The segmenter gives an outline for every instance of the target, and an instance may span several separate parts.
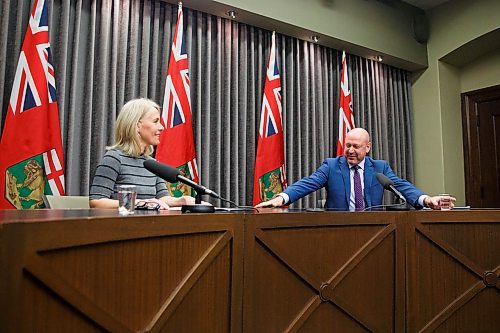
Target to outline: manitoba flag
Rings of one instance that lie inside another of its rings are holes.
[[[50,50],[48,26],[48,8],[46,0],[35,0],[31,12],[28,26],[19,59],[0,143],[0,209],[15,208],[19,209],[44,207],[42,196],[45,194],[64,195],[64,165],[56,93],[55,79]]]
[[[352,108],[352,99],[351,94],[349,90],[347,69],[345,52],[344,50],[342,57],[341,83],[340,96],[339,121],[339,131],[337,145],[337,156],[340,156],[344,154],[344,150],[345,140],[347,134],[350,130],[354,128],[354,116]]]
[[[167,74],[166,84],[161,122],[165,129],[161,134],[159,146],[158,144],[155,159],[179,169],[182,175],[199,183],[196,161],[190,101],[190,92],[188,66],[188,61],[183,32],[183,20],[182,5],[178,6],[178,18],[171,51]],[[179,182],[177,183],[167,184],[170,192],[172,196],[193,195],[192,190],[187,186]]]
[[[284,151],[284,141],[282,121],[281,86],[276,55],[275,42],[275,34],[273,31],[272,38],[272,43],[269,58],[264,89],[263,104],[262,104],[256,157],[254,179],[254,184],[253,205],[269,200],[282,192],[287,185],[285,174]]]

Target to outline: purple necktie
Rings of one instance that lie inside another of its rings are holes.
[[[362,190],[361,179],[360,175],[358,171],[359,165],[358,167],[357,165],[353,167],[354,171],[354,178],[353,176],[354,181],[354,185],[355,203],[355,209],[356,211],[363,210],[364,208],[363,192]]]

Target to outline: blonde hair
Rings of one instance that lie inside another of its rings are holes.
[[[137,130],[137,126],[139,122],[149,110],[152,107],[160,111],[160,106],[151,100],[144,98],[129,100],[122,108],[117,118],[115,128],[115,141],[113,145],[106,148],[109,149],[116,148],[133,157],[139,157],[143,153],[138,139]],[[153,146],[150,145],[145,148],[144,155],[149,157],[153,152]]]

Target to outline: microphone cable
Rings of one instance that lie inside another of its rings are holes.
[[[376,205],[367,207],[360,211],[370,211],[374,208],[385,208],[394,207],[406,206],[407,202],[400,202],[402,203],[394,204],[390,204]]]
[[[163,163],[151,158],[143,162],[144,167],[149,171],[159,177],[171,183],[177,182],[181,182],[194,189],[197,195],[201,201],[201,195],[207,195],[220,200],[227,202],[243,211],[254,210],[258,212],[256,208],[248,206],[240,206],[234,202],[228,199],[222,197],[218,194],[211,190],[201,185],[196,183],[192,180],[181,175],[179,170],[173,167]],[[185,205],[188,206],[194,206],[192,205]],[[193,211],[196,210],[192,207]]]
[[[236,207],[242,211],[254,211],[258,212],[258,209],[254,207],[250,206],[241,206],[230,200],[222,197],[223,196],[219,196],[219,198],[220,200],[228,203]],[[223,210],[225,209],[221,207],[218,209]]]

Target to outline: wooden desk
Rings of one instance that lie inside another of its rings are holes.
[[[243,227],[240,216],[219,214],[199,216],[183,215],[178,213],[140,214],[121,218],[116,211],[56,210],[23,211],[0,211],[1,263],[0,332],[87,332],[100,331],[125,332],[140,331],[197,332],[241,332],[242,319]]]
[[[95,210],[39,210],[35,211],[0,211],[0,332],[38,331],[49,332],[132,331],[197,332],[432,332],[495,332],[500,326],[500,210],[435,212],[286,212],[271,210],[257,214],[182,215],[176,211],[121,217],[115,211]]]
[[[408,332],[500,332],[500,211],[478,210],[480,211],[456,211],[448,213],[438,212],[427,212],[417,213],[408,226],[407,247],[407,283],[408,297],[407,306]]]

